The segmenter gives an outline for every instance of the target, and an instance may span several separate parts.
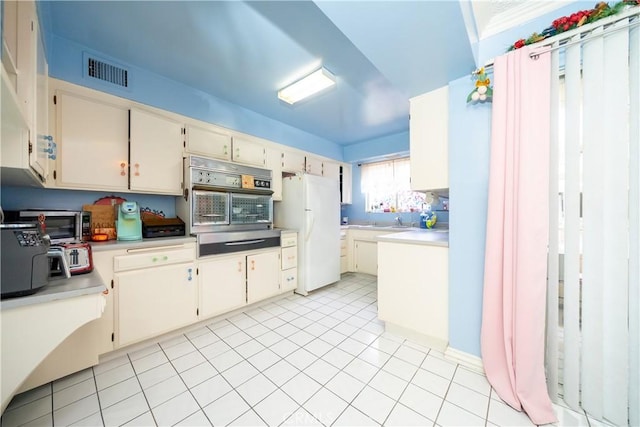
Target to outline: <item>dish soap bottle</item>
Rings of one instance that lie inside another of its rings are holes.
[[[422,210],[424,211],[420,214],[420,228],[430,229],[434,227],[436,223],[437,219],[437,215],[431,209],[431,204],[426,204],[426,211]]]

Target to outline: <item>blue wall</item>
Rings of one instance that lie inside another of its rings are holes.
[[[137,201],[140,207],[163,212],[166,217],[175,217],[175,198],[171,196],[164,196],[144,194],[100,192],[72,190],[46,189],[41,188],[2,186],[0,202],[4,210],[41,209],[58,209],[81,210],[83,204],[92,204],[97,200],[103,197],[114,195],[130,201]]]
[[[451,347],[480,357],[480,332],[482,309],[482,298],[484,267],[484,261],[490,144],[491,104],[466,105],[466,98],[472,87],[471,78],[465,77],[449,83],[449,178],[450,184],[449,251],[449,338]]]
[[[393,157],[408,156],[410,144],[408,131],[390,135],[345,146],[343,152],[343,158],[345,162],[355,163],[365,161],[381,160],[385,157],[389,158]]]

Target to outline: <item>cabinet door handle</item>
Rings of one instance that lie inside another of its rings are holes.
[[[238,264],[238,272],[241,272],[242,265],[242,261],[239,261]]]
[[[251,260],[251,270],[255,270],[255,260]]]
[[[240,152],[239,148],[236,148],[236,156],[234,157],[238,158],[240,157],[239,150]]]
[[[121,170],[120,174],[121,176],[125,176],[126,174],[125,170],[126,164],[125,162],[121,162],[120,164]]]
[[[136,176],[140,176],[139,167],[140,166],[139,163],[135,163],[135,171],[134,175]]]
[[[188,268],[187,270],[188,274],[188,279],[186,280],[191,281],[192,281],[192,270],[193,272],[192,268]]]
[[[225,144],[223,148],[224,152],[224,155],[227,155],[228,153],[228,148],[226,144]]]

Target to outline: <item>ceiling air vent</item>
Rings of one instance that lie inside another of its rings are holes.
[[[87,72],[88,76],[126,88],[128,87],[128,70],[124,69],[94,58],[88,57],[87,60]]]

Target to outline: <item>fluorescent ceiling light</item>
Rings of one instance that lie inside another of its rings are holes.
[[[309,97],[335,85],[336,83],[335,76],[324,68],[321,68],[316,71],[296,82],[278,91],[278,98],[290,104],[293,104]]]

